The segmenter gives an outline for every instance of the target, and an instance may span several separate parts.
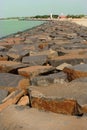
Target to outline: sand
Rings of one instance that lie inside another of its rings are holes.
[[[87,27],[87,19],[73,19],[72,22],[74,22],[80,25],[85,26]]]

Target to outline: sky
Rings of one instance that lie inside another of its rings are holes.
[[[62,13],[66,15],[69,14],[86,14],[87,16],[87,0],[0,0],[0,17],[8,17],[27,16],[43,15],[47,14],[47,15],[51,13],[54,14],[60,14]]]

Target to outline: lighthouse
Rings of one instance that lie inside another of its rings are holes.
[[[50,19],[54,18],[52,16],[52,12],[50,15]]]

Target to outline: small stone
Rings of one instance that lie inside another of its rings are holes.
[[[23,96],[19,101],[17,104],[20,106],[30,105],[29,104],[29,100],[28,96]]]
[[[71,67],[73,65],[70,64],[64,63],[56,67],[57,70],[62,70],[66,67]]]

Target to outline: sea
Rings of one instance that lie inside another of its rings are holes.
[[[0,38],[8,36],[8,35],[23,31],[29,29],[30,29],[36,26],[40,25],[44,23],[44,21],[32,21],[18,20],[0,20]]]

